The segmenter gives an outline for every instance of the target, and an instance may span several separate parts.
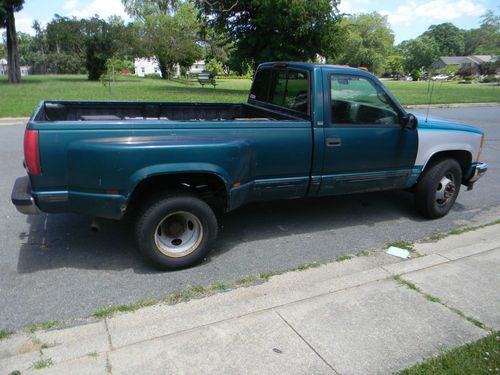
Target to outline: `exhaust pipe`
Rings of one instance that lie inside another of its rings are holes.
[[[100,222],[99,218],[94,217],[91,222],[90,227],[90,228],[92,232],[98,232],[100,229]]]

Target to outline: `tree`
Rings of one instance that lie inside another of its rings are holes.
[[[7,30],[6,36],[7,42],[8,79],[10,83],[19,83],[21,79],[18,51],[17,50],[17,39],[14,13],[20,11],[23,6],[24,0],[0,0],[0,28],[6,28]]]
[[[400,76],[404,74],[403,63],[404,59],[403,56],[399,55],[390,55],[387,59],[385,65],[385,71],[389,74],[393,76]]]
[[[425,36],[422,36],[414,39],[402,42],[397,48],[404,57],[403,66],[407,72],[410,72],[424,68],[429,68],[432,64],[439,56],[439,48],[433,39]]]
[[[486,55],[500,55],[500,16],[495,14],[492,10],[488,10],[481,18],[482,19],[480,27],[476,29],[467,30],[464,35],[465,43],[464,54],[467,55],[481,54]]]
[[[214,58],[210,60],[209,60],[207,64],[206,65],[206,70],[214,74],[220,74],[224,73],[224,69],[222,63],[217,60]]]
[[[464,52],[464,31],[460,29],[451,23],[450,22],[437,25],[432,25],[422,35],[434,40],[439,50],[439,56],[461,56]]]
[[[153,15],[168,15],[174,12],[176,8],[179,3],[179,0],[121,0],[124,6],[126,11],[130,16],[143,20],[147,17]]]
[[[179,63],[182,67],[188,67],[202,56],[202,49],[197,43],[200,28],[200,24],[194,4],[188,1],[180,3],[172,1],[122,0],[130,15],[137,17],[135,29],[141,42],[137,49],[137,53],[145,57],[155,56],[158,61],[162,77],[169,80],[175,64]]]
[[[3,39],[4,38],[0,39],[0,59],[3,58],[5,58],[7,56],[7,52],[5,43],[4,43]]]
[[[253,62],[254,66],[264,61],[283,60],[314,60],[317,54],[332,57],[337,55],[339,43],[337,39],[339,28],[338,22],[341,17],[337,8],[339,1],[335,0],[226,0],[213,1],[205,0],[197,0],[201,13],[205,15],[208,23],[220,31],[227,32],[235,44],[235,49],[233,59],[240,61],[240,66],[245,62]]]
[[[88,72],[89,80],[98,80],[107,70],[106,64],[109,59],[118,59],[129,58],[132,53],[132,41],[129,39],[132,35],[130,27],[126,26],[121,18],[117,17],[111,17],[106,21],[95,16],[87,20],[82,20],[83,24],[84,41],[86,62],[85,64]]]
[[[387,57],[392,50],[394,39],[394,35],[387,21],[387,16],[383,16],[375,12],[368,14],[362,14],[342,19],[342,25],[346,30],[345,41],[343,46],[344,50],[336,60],[337,62],[357,67],[358,66],[367,67],[371,72],[380,73],[385,63]]]
[[[231,55],[234,50],[234,43],[230,39],[229,35],[226,33],[209,26],[202,28],[202,37],[205,55],[204,54],[205,61],[210,61],[214,59],[222,64],[223,68],[226,73],[229,73],[229,64]]]

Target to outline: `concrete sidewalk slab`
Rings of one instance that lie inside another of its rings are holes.
[[[359,287],[312,299],[306,302],[299,302],[276,310],[339,374],[366,374],[391,373],[405,368],[435,353],[441,348],[451,348],[484,337],[487,333],[450,311],[444,306],[427,301],[423,296],[391,280],[383,280]]]
[[[155,374],[314,374],[333,374],[333,370],[315,354],[313,350],[296,335],[290,327],[273,312],[269,311],[199,328],[179,335],[174,335],[132,345],[110,353],[110,361],[113,374],[136,374],[140,373]]]
[[[166,306],[162,304],[144,308],[134,313],[134,319],[130,319],[129,314],[119,315],[108,320],[108,326],[112,344],[116,348],[142,341],[186,330],[282,305],[300,300],[386,278],[389,274],[380,268],[373,268],[380,264],[387,264],[396,260],[384,255],[373,257],[371,263],[369,258],[357,258],[350,261],[330,264],[307,272],[292,272],[274,277],[264,284],[246,288],[241,288],[214,295],[209,298],[199,299],[171,306]]]
[[[41,359],[41,355],[39,351],[34,351],[10,357],[0,359],[0,375],[9,374],[15,371],[19,371],[23,374],[30,369],[35,361]]]
[[[111,350],[109,343],[106,327],[104,321],[58,330],[36,332],[33,336],[40,342],[45,344],[49,347],[42,350],[44,356],[50,358],[52,362],[57,363],[80,357],[86,356],[90,353],[98,352],[103,352]]]
[[[498,236],[499,229],[497,225],[493,225],[458,235],[450,235],[445,238],[438,241],[418,243],[414,244],[415,250],[420,254],[425,255],[434,253],[453,252],[461,248],[465,248],[474,247],[480,244],[482,244],[492,249],[500,246],[500,239]]]
[[[474,317],[491,328],[500,330],[500,249],[487,252],[451,262],[439,266],[439,271],[435,267],[404,275],[404,279],[411,281],[421,288],[423,292],[439,298],[448,306],[457,308],[468,316]]]

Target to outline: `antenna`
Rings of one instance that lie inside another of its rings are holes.
[[[430,84],[430,77],[429,79],[429,84],[431,87],[430,86],[429,100],[428,105],[425,122],[427,123],[428,121],[428,119],[430,108],[432,101],[432,97],[434,89],[435,82],[433,80],[431,86]]]

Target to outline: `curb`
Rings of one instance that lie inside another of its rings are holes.
[[[29,117],[6,117],[4,118],[0,118],[0,126],[17,125],[24,125],[29,121]]]

